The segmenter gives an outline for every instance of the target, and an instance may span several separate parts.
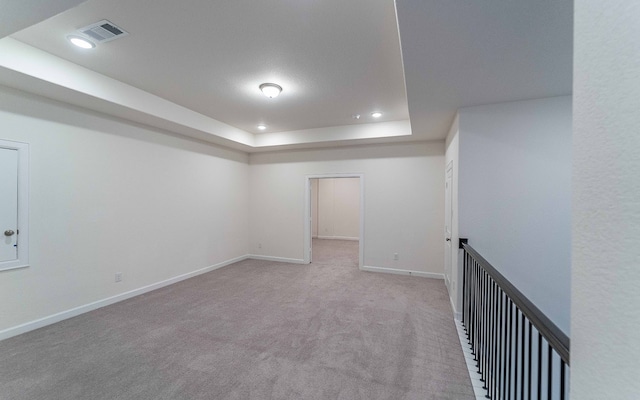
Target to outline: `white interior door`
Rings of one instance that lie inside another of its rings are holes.
[[[18,151],[14,149],[8,149],[0,147],[0,262],[15,260],[17,259],[17,249],[16,245],[17,241],[18,205]]]
[[[445,187],[445,276],[447,285],[450,285],[452,272],[452,189],[453,165],[449,164],[446,172]]]

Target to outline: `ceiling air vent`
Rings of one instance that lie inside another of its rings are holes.
[[[106,20],[101,21],[97,22],[80,29],[77,32],[99,43],[103,43],[114,40],[121,37],[128,35],[128,33],[119,27],[112,23]]]

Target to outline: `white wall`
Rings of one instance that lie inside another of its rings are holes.
[[[469,243],[519,289],[565,332],[569,332],[570,307],[571,223],[571,96],[558,97],[464,108],[459,111],[459,236],[469,238]]]
[[[452,305],[458,319],[461,315],[462,293],[458,288],[461,282],[462,252],[458,249],[459,241],[459,217],[458,200],[459,190],[458,186],[459,174],[459,127],[458,116],[456,115],[446,139],[445,165],[448,166],[451,162],[453,171],[451,197],[452,195],[452,218],[451,241],[451,257],[450,276],[448,277],[449,285],[448,289]],[[444,247],[446,252],[448,248],[445,242]]]
[[[250,155],[250,244],[252,253],[265,256],[303,260],[305,179],[307,175],[321,174],[364,173],[364,266],[370,266],[428,272],[442,274],[444,253],[442,245],[444,224],[443,220],[444,200],[444,142],[432,142],[430,143],[402,144],[254,154]],[[399,261],[393,261],[393,253],[399,253]]]
[[[181,138],[8,89],[0,88],[0,138],[30,143],[30,268],[0,272],[0,331],[41,318],[245,255],[248,251],[248,159],[246,155]],[[114,283],[115,272],[123,272],[123,283]]]
[[[319,181],[317,207],[317,232],[316,236],[323,239],[337,239],[358,240],[360,226],[359,222],[360,204],[360,185],[359,178],[324,178],[322,179],[315,179],[312,181]],[[314,210],[312,205],[312,216]]]
[[[318,194],[319,186],[319,179],[311,179],[311,206],[312,228],[312,237],[317,239],[318,233],[318,202],[319,192]]]
[[[575,4],[573,186],[573,212],[571,350],[572,399],[580,400],[603,399],[640,399],[640,343],[637,336],[640,331],[640,192],[640,95],[640,2],[619,0],[603,2],[578,0]]]

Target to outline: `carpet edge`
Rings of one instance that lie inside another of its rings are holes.
[[[0,330],[0,341],[25,333],[89,312],[154,290],[206,273],[252,257],[249,255],[244,255],[215,264],[161,281],[122,293],[63,311],[18,325]]]
[[[398,269],[388,268],[384,267],[366,266],[362,266],[358,268],[363,271],[372,272],[386,273],[404,275],[414,276],[427,278],[444,280],[444,274],[435,273],[419,271],[412,270]]]

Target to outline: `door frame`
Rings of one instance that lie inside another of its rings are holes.
[[[12,269],[29,267],[29,225],[28,218],[29,198],[28,194],[29,184],[29,143],[24,143],[0,139],[0,147],[7,149],[18,151],[18,180],[17,195],[18,199],[17,222],[17,259],[0,262],[0,271]]]
[[[448,255],[448,258],[445,254],[445,282],[451,293],[451,282],[453,274],[453,265],[454,249],[457,249],[453,242],[453,177],[453,160],[451,160],[445,168],[445,186],[449,177],[452,179],[450,181],[448,205],[449,211],[449,216],[446,212],[447,208],[447,188],[445,187],[445,251]],[[450,236],[447,242],[447,233],[446,229],[447,225],[447,221],[449,221],[449,226],[450,232],[448,232]]]
[[[364,246],[365,242],[364,237],[364,173],[334,173],[332,174],[323,174],[305,175],[304,226],[304,245],[303,243],[304,264],[311,264],[311,258],[312,237],[311,192],[311,179],[342,178],[359,178],[359,183],[360,191],[359,195],[360,199],[359,218],[359,269],[364,265]]]

